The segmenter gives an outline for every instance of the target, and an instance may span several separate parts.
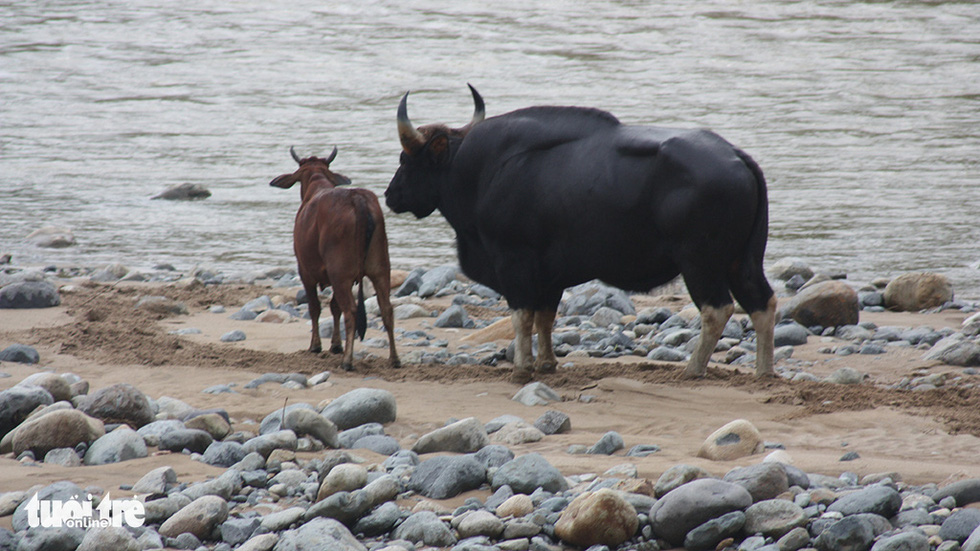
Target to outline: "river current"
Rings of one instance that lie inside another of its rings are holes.
[[[410,114],[415,123],[465,124],[473,111],[466,83],[472,83],[486,99],[488,116],[540,103],[606,108],[628,124],[711,128],[756,158],[768,178],[771,222],[767,263],[796,256],[822,272],[846,272],[853,282],[925,269],[948,275],[959,297],[980,299],[980,11],[974,2],[712,0],[483,2],[199,0],[37,1],[0,1],[0,250],[22,265],[122,263],[142,270],[164,262],[185,270],[200,264],[238,273],[292,264],[291,227],[300,192],[268,187],[272,177],[295,170],[288,147],[304,156],[341,150],[332,168],[381,195],[397,166],[400,149],[394,123],[399,96],[411,89]],[[437,214],[423,220],[386,213],[393,266],[399,269],[455,262],[453,232]],[[24,240],[32,230],[49,225],[70,227],[78,243],[67,249],[38,249]],[[213,196],[197,202],[154,201],[149,198],[182,182],[204,185]]]

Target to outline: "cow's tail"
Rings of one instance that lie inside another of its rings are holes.
[[[366,261],[370,248],[373,236],[376,229],[376,223],[369,207],[363,197],[357,196],[355,200],[356,218],[360,224],[364,224],[364,241],[363,258],[362,262]],[[367,319],[363,289],[364,288],[363,276],[359,281],[358,292],[358,299],[355,317],[355,328],[356,334],[362,342],[366,334],[367,324]]]

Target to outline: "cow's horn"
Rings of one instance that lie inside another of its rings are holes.
[[[294,146],[290,146],[290,153],[293,159],[299,164],[301,164],[301,160],[294,150]]]
[[[409,94],[407,91],[400,101],[397,113],[397,125],[399,137],[404,150],[408,153],[411,154],[424,146],[425,140],[419,131],[414,127],[409,118],[407,112],[407,98]]]
[[[467,125],[463,127],[464,134],[470,130],[476,125],[485,119],[485,104],[483,98],[471,84],[467,84],[471,91],[475,105],[474,114],[471,120]]]
[[[337,156],[338,150],[337,146],[334,146],[333,150],[329,157],[325,159],[325,163],[329,165],[335,158]]]

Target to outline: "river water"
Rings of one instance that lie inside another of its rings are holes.
[[[489,116],[535,104],[587,105],[608,109],[626,123],[711,128],[750,153],[763,167],[769,183],[771,231],[767,262],[797,256],[822,271],[846,272],[854,282],[916,270],[934,270],[949,275],[959,298],[980,298],[980,11],[974,2],[809,0],[746,0],[413,2],[389,0],[327,1],[223,0],[113,1],[17,0],[0,2],[0,252],[14,253],[14,264],[122,264],[143,269],[167,262],[182,270],[201,264],[236,273],[292,264],[291,227],[300,192],[268,187],[271,178],[296,168],[287,151],[292,144],[302,156],[341,149],[333,168],[381,195],[397,165],[400,148],[393,121],[399,96],[411,89],[410,114],[415,123],[465,124],[472,112],[467,81],[485,96]],[[387,213],[393,266],[432,266],[455,261],[452,231],[437,214],[421,221]],[[78,244],[68,249],[37,249],[23,241],[29,232],[48,224],[72,228]],[[198,202],[152,201],[151,196],[182,182],[205,185],[214,195]]]

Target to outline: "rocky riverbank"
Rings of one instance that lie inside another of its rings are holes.
[[[592,283],[570,291],[564,300],[554,342],[563,362],[558,372],[522,389],[507,383],[509,326],[505,304],[491,291],[461,279],[452,266],[402,275],[397,341],[406,368],[390,371],[378,320],[358,349],[356,373],[336,373],[336,357],[305,354],[309,328],[289,270],[232,279],[217,272],[130,274],[119,268],[59,274],[4,274],[0,294],[50,301],[50,308],[0,310],[0,378],[3,438],[0,463],[0,549],[423,549],[718,549],[979,549],[980,473],[974,460],[980,451],[978,379],[971,355],[977,339],[977,304],[946,299],[920,313],[886,311],[888,284],[841,288],[839,279],[809,276],[797,265],[788,281],[775,381],[761,382],[750,376],[755,334],[743,315],[730,322],[706,381],[688,382],[676,377],[697,331],[697,315],[681,292],[632,296]],[[143,525],[102,529],[28,528],[34,495],[40,500],[140,500]],[[840,324],[796,315],[848,316],[855,307],[858,319]],[[821,298],[802,307],[800,298],[816,287]]]

